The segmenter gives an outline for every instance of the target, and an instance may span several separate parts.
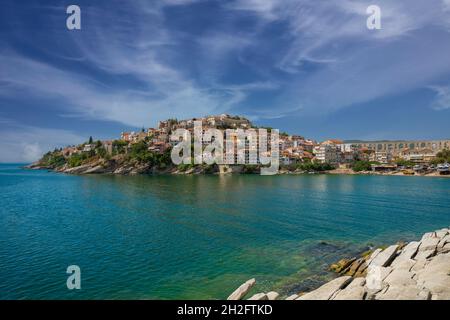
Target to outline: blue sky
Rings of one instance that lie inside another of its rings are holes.
[[[26,162],[34,160],[47,150],[59,146],[84,142],[91,134],[95,138],[117,138],[122,131],[155,126],[158,120],[171,117],[184,118],[223,113],[245,115],[260,125],[266,125],[319,140],[330,138],[353,139],[433,139],[450,138],[450,0],[355,1],[257,0],[210,1],[192,0],[117,1],[113,0],[83,1],[30,0],[26,1],[2,0],[0,14],[0,162]],[[66,9],[71,3],[81,7],[82,30],[71,31],[66,28]],[[366,26],[366,8],[374,3],[381,8],[382,30],[368,30]]]

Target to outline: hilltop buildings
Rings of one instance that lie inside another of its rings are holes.
[[[297,135],[279,134],[280,163],[286,165],[308,161],[313,161],[335,165],[350,165],[356,161],[369,161],[384,164],[390,164],[400,159],[420,164],[432,161],[438,152],[450,148],[450,140],[422,141],[345,141],[334,139],[327,140],[320,143]],[[129,144],[146,141],[150,151],[162,153],[177,142],[170,141],[170,134],[177,129],[187,129],[193,134],[195,121],[201,121],[203,130],[214,128],[223,130],[230,129],[257,129],[249,120],[243,117],[223,114],[182,120],[170,119],[158,122],[158,128],[151,128],[137,132],[122,132],[120,140]],[[259,154],[259,140],[251,141],[245,138],[245,157],[246,163],[256,163],[260,160],[253,154]],[[235,150],[225,150],[224,156],[230,161],[233,156],[236,163],[239,159]],[[238,136],[231,134],[229,138],[233,140],[236,144],[240,143]],[[270,134],[267,146],[270,151]],[[203,146],[211,141],[202,141]],[[108,144],[108,150],[113,148]]]

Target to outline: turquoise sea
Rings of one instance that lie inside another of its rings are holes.
[[[17,164],[0,164],[0,299],[223,299],[243,282],[252,277],[258,279],[254,291],[277,290],[285,294],[310,288],[334,275],[326,271],[328,265],[343,257],[361,252],[373,244],[380,245],[418,238],[422,233],[450,225],[450,178],[379,176],[335,176],[321,175],[275,176],[244,175],[230,176],[74,176],[41,171],[22,170]],[[75,264],[81,267],[81,290],[68,290],[66,268]]]

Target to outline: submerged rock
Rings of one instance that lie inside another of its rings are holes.
[[[352,264],[356,259],[357,258],[354,258],[350,259],[342,259],[335,264],[333,264],[330,266],[330,270],[336,272],[336,273],[340,273]]]

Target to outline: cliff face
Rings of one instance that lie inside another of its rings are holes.
[[[26,167],[25,168],[39,170],[44,169],[62,173],[83,175],[92,174],[104,174],[127,175],[152,174],[200,174],[215,173],[219,171],[218,166],[197,165],[199,166],[176,166],[170,163],[153,163],[150,161],[140,161],[135,159],[131,159],[124,155],[117,155],[109,159],[100,158],[96,157],[83,162],[82,164],[76,166],[72,166],[67,162],[56,164],[50,164],[42,159]]]

